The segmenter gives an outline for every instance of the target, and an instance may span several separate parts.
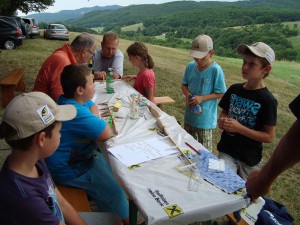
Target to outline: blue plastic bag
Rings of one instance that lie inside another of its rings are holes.
[[[287,210],[285,206],[271,199],[270,199],[263,197],[264,201],[265,199],[265,204],[262,209],[258,215],[258,218],[255,224],[256,225],[293,225],[294,218],[293,218]]]

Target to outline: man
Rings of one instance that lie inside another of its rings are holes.
[[[97,49],[93,57],[93,68],[95,72],[94,73],[96,79],[106,79],[106,72],[108,68],[113,68],[114,78],[117,79],[121,78],[123,75],[123,66],[124,56],[122,52],[118,49],[119,39],[118,35],[116,33],[112,32],[107,32],[109,33],[104,34],[103,39],[101,43],[101,49]]]
[[[57,101],[58,97],[63,93],[60,81],[60,75],[64,67],[71,64],[82,64],[87,62],[93,55],[95,51],[96,47],[96,42],[94,37],[88,33],[82,33],[73,40],[71,44],[66,43],[60,48],[50,55],[43,64],[36,78],[34,87],[32,91],[38,91],[43,92],[49,95],[53,100]]]
[[[280,141],[271,157],[264,167],[260,170],[255,171],[249,175],[246,185],[247,193],[254,199],[258,198],[259,196],[263,196],[269,192],[274,181],[282,172],[291,167],[300,161],[300,148],[299,150],[300,142],[300,94],[290,104],[289,106],[294,115],[298,118],[297,119]]]

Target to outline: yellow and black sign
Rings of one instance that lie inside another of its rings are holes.
[[[165,212],[168,214],[169,218],[172,218],[180,215],[184,213],[182,209],[176,204],[173,204],[175,205],[168,206],[164,208]]]
[[[136,165],[129,166],[128,169],[131,170],[141,167],[141,165],[140,164],[136,164]]]

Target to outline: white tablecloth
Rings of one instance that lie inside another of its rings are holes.
[[[204,181],[200,184],[197,192],[188,190],[189,177],[177,171],[175,167],[181,163],[177,154],[171,155],[144,163],[140,164],[140,167],[130,170],[111,154],[108,155],[111,166],[115,175],[127,193],[131,200],[133,200],[146,220],[147,224],[163,225],[188,224],[193,222],[210,220],[237,210],[246,206],[246,201],[242,196],[236,195],[229,195],[210,184]],[[116,122],[119,134],[107,141],[106,146],[108,148],[140,140],[144,140],[153,137],[159,137],[153,128],[158,128],[156,120],[147,109],[145,116],[135,120],[129,118],[128,97],[130,94],[137,93],[131,86],[122,81],[115,81],[115,94],[106,94],[105,88],[105,84],[97,83],[95,95],[93,101],[98,104],[100,109],[104,107],[99,104],[107,102],[111,107],[117,102],[121,102],[122,106],[117,115],[124,118],[117,118]],[[204,149],[204,147],[199,143],[180,126],[174,117],[170,116],[157,108],[161,114],[161,119],[166,127],[168,132],[177,145],[182,149],[191,150],[183,142],[187,142],[198,149]],[[154,108],[154,105],[150,103]]]

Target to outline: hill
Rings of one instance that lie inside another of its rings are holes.
[[[84,14],[92,11],[113,10],[119,9],[123,7],[122,6],[116,5],[109,5],[111,6],[106,6],[102,7],[98,6],[90,7],[86,7],[74,10],[63,10],[56,13],[37,13],[31,14],[24,17],[32,18],[30,17],[36,18],[39,22],[52,23],[50,22],[63,21],[74,19],[78,19],[84,15]]]
[[[154,69],[157,81],[157,96],[163,96],[167,95],[176,100],[175,104],[168,105],[164,106],[164,111],[173,116],[183,125],[183,115],[185,104],[185,100],[180,87],[183,72],[187,63],[192,60],[188,55],[188,50],[164,47],[155,45],[147,44],[150,55],[154,58],[155,65]],[[264,145],[264,162],[268,159],[274,148],[287,129],[293,122],[295,118],[287,107],[289,103],[299,92],[300,76],[299,78],[300,63],[281,61],[276,61],[270,75],[265,80],[266,84],[268,88],[278,100],[278,120],[275,139],[273,143]],[[46,58],[56,49],[65,42],[52,40],[46,40],[42,38],[24,40],[24,45],[15,50],[0,52],[0,80],[10,68],[21,67],[26,68],[25,83],[28,91],[32,90],[35,77],[40,67]],[[300,202],[298,200],[300,181],[300,163],[298,165],[288,170],[276,180],[272,192],[267,196],[285,205],[290,212],[295,218],[295,224],[300,224]],[[242,82],[241,71],[242,60],[232,58],[215,56],[212,58],[220,64],[224,71],[227,87],[232,84],[238,82]],[[124,74],[136,74],[137,69],[130,65],[127,55],[125,54],[124,65]],[[132,42],[128,40],[120,39],[120,49],[125,53],[127,48]],[[214,149],[220,137],[218,128],[214,134]],[[70,37],[71,42],[78,33],[71,32]],[[101,42],[103,36],[95,35],[96,39]],[[6,146],[0,145],[0,152]],[[0,116],[2,112],[0,108]]]
[[[154,69],[157,81],[157,96],[163,96],[167,95],[176,100],[175,104],[164,106],[164,111],[173,116],[183,125],[183,116],[185,100],[180,87],[183,72],[187,63],[192,60],[188,55],[188,50],[164,47],[155,45],[147,44],[150,55],[154,58],[155,65]],[[288,104],[299,92],[300,76],[299,78],[300,63],[281,61],[276,61],[270,75],[265,80],[266,84],[268,88],[278,100],[278,120],[276,132],[276,137],[273,143],[264,145],[264,162],[266,162],[279,140],[293,122],[295,118],[288,109]],[[56,49],[65,42],[52,40],[46,40],[42,38],[24,40],[24,45],[15,50],[9,51],[2,51],[0,54],[0,80],[9,69],[17,67],[22,67],[26,68],[25,82],[28,92],[32,89],[36,74],[45,59]],[[267,196],[284,204],[295,218],[295,224],[300,224],[300,204],[298,195],[300,183],[300,163],[298,165],[290,169],[277,179],[273,187],[272,192]],[[241,71],[242,60],[231,58],[214,56],[213,59],[220,64],[224,71],[227,87],[232,84],[238,82],[242,82]],[[127,55],[125,54],[124,65],[124,74],[136,74],[137,70],[129,62]],[[133,42],[121,38],[119,47],[125,53],[128,46]],[[218,130],[214,134],[214,149],[220,137]],[[70,37],[71,42],[78,33],[71,32]],[[95,35],[96,39],[100,42],[103,36]],[[4,149],[3,145],[0,150]],[[0,109],[0,116],[2,112]]]
[[[197,2],[193,1],[178,1],[161,4],[132,5],[119,9],[115,10],[112,16],[110,11],[94,11],[87,13],[81,18],[68,21],[68,23],[87,27],[91,26],[93,27],[117,25],[120,26],[129,25],[138,23],[151,24],[153,25],[153,20],[160,24],[168,23],[169,27],[177,27],[183,24],[189,27],[199,26],[200,23],[206,26],[229,27],[227,26],[247,25],[258,16],[261,21],[262,17],[267,18],[267,20],[288,21],[300,20],[300,5],[298,0],[281,1],[281,0],[251,0],[247,1],[225,2],[204,1]]]

